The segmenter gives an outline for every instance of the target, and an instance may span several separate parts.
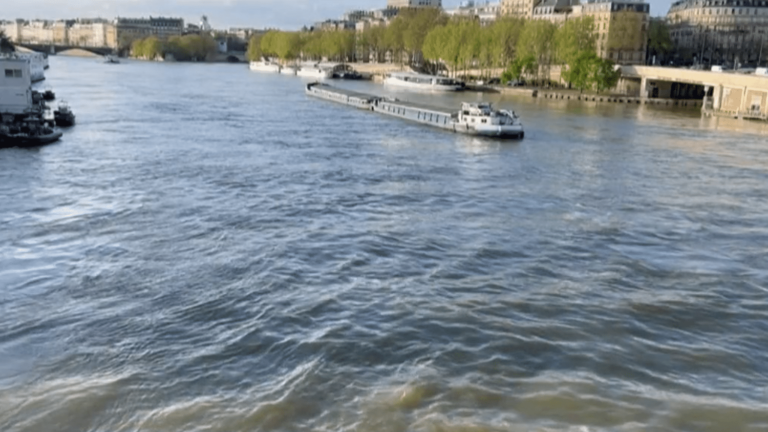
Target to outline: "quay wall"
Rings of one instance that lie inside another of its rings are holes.
[[[569,93],[544,91],[545,92],[539,92],[538,97],[545,99],[572,100],[576,101],[602,103],[632,104],[641,105],[647,105],[670,106],[692,108],[700,108],[704,105],[702,100],[669,99],[663,98],[646,98],[615,95],[573,94]]]

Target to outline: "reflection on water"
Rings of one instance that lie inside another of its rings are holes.
[[[80,123],[58,144],[34,151],[0,151],[0,329],[0,430],[14,432],[47,430],[82,431],[273,431],[296,430],[371,431],[759,431],[768,430],[768,305],[766,163],[765,124],[701,117],[698,111],[468,93],[420,95],[424,102],[451,109],[482,97],[521,114],[527,139],[507,142],[462,136],[305,97],[299,78],[251,73],[242,66],[125,62],[120,65],[53,57],[48,84],[74,107]],[[372,93],[414,97],[373,83],[340,84]]]

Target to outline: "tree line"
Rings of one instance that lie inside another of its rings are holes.
[[[611,14],[610,29],[600,37],[599,26],[607,26],[588,16],[570,19],[559,25],[545,20],[529,20],[511,17],[503,17],[488,25],[483,25],[476,19],[464,17],[449,17],[437,8],[402,9],[387,26],[372,25],[359,32],[348,30],[308,30],[296,32],[272,31],[262,36],[254,36],[249,43],[248,56],[252,61],[265,57],[277,57],[284,61],[318,59],[344,61],[364,58],[377,62],[388,61],[412,65],[433,73],[443,72],[454,76],[467,75],[469,70],[480,71],[481,75],[490,76],[492,70],[504,70],[506,79],[526,78],[544,82],[552,66],[561,66],[563,80],[576,88],[600,90],[614,86],[618,78],[612,61],[600,58],[597,47],[618,53],[637,52],[643,45],[643,15],[628,11]]]
[[[167,39],[160,39],[155,36],[151,36],[146,38],[133,41],[131,45],[131,52],[133,57],[151,60],[165,57],[170,54],[176,61],[204,61],[211,55],[215,54],[217,49],[216,41],[210,35],[200,35],[193,34],[181,36],[173,36]]]
[[[356,35],[354,31],[348,30],[330,31],[330,30],[291,32],[272,30],[263,35],[254,35],[249,42],[247,56],[252,61],[256,61],[264,57],[275,57],[287,62],[298,59],[307,60],[318,60],[323,58],[339,61],[348,61],[354,58]]]

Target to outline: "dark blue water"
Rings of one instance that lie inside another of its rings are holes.
[[[501,142],[459,136],[305,97],[298,78],[252,73],[242,66],[140,63],[102,64],[100,60],[52,58],[47,84],[70,103],[80,122],[59,143],[39,150],[0,150],[0,430],[5,432],[260,431],[768,431],[768,127],[761,124],[701,118],[697,112],[485,96],[521,114],[527,130],[524,142]],[[451,107],[479,95],[418,95],[422,102]],[[353,86],[382,94],[384,88],[367,82]]]

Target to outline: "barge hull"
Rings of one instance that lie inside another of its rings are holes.
[[[457,121],[457,114],[434,107],[410,102],[395,100],[333,87],[326,84],[316,83],[306,85],[306,93],[311,96],[365,110],[371,110],[377,113],[457,133],[469,135],[496,138],[524,138],[523,126],[507,127],[487,127],[480,130]]]

